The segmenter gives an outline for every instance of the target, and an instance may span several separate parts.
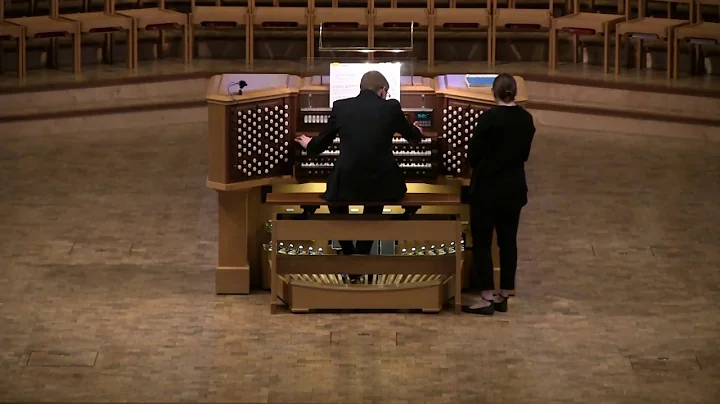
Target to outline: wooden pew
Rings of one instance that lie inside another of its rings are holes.
[[[23,33],[26,39],[18,42],[21,47],[17,50],[23,62],[18,65],[21,71],[18,75],[25,78],[26,64],[26,49],[27,39],[35,39],[50,38],[52,43],[51,47],[53,51],[51,63],[55,68],[57,65],[57,39],[61,37],[72,37],[73,69],[73,73],[77,75],[81,74],[80,51],[80,23],[59,18],[58,14],[59,6],[59,0],[51,0],[50,14],[46,16],[34,16],[8,19],[6,22],[23,27]],[[8,28],[8,32],[18,35],[18,32]]]
[[[251,25],[247,6],[223,6],[222,0],[216,0],[215,6],[196,6],[196,0],[191,0],[191,13],[189,19],[189,42],[188,47],[189,57],[192,62],[194,55],[194,48],[195,34],[198,29],[218,30],[221,29],[245,29],[245,59],[246,63],[250,63],[252,54],[251,41]]]
[[[552,26],[553,0],[548,0],[548,9],[539,9],[517,8],[516,0],[507,0],[507,7],[498,7],[498,0],[493,0],[493,13],[491,33],[492,38],[491,55],[490,60],[493,67],[496,61],[497,33],[498,29],[509,31],[536,31],[549,32]]]
[[[17,75],[19,79],[25,78],[26,72],[25,64],[26,60],[25,52],[26,50],[26,28],[22,25],[6,21],[4,17],[5,0],[0,0],[0,41],[11,40],[16,40],[17,46]],[[0,47],[0,51],[3,51],[2,47]]]
[[[293,312],[305,312],[315,309],[419,309],[425,312],[439,312],[447,300],[454,297],[455,312],[460,313],[463,255],[460,249],[453,254],[430,256],[346,256],[328,255],[310,256],[280,255],[275,247],[270,252],[271,286],[271,313],[275,314],[282,298]],[[462,244],[462,224],[459,215],[436,215],[416,214],[409,217],[405,215],[296,215],[278,214],[272,225],[272,247],[284,240],[309,240],[324,239],[407,240],[415,239],[444,241],[453,240],[458,247]],[[357,203],[363,205],[446,206],[460,205],[460,195],[432,194],[409,194],[400,202]],[[271,193],[266,196],[266,204],[314,206],[331,204],[355,205],[356,203],[323,201],[319,193]],[[399,281],[375,285],[356,285],[328,282],[313,282],[313,278],[337,273],[350,274],[373,274],[396,277]]]
[[[678,53],[680,41],[691,43],[693,57],[697,63],[702,63],[701,56],[703,46],[717,46],[720,42],[720,23],[707,22],[703,21],[701,10],[701,5],[710,5],[717,6],[720,13],[720,0],[696,0],[696,22],[675,28],[674,33],[673,76],[676,80],[678,76]]]
[[[617,24],[616,29],[615,64],[615,75],[620,74],[620,53],[626,38],[635,39],[635,68],[640,69],[643,64],[643,55],[644,41],[663,41],[666,47],[667,79],[673,78],[673,61],[675,49],[673,34],[675,28],[692,23],[692,11],[689,20],[671,18],[671,3],[687,3],[692,10],[695,0],[656,0],[667,4],[667,18],[655,18],[647,16],[647,4],[651,0],[638,0],[638,18]],[[630,0],[625,0],[625,9],[630,10]]]
[[[559,33],[566,33],[572,35],[573,45],[573,63],[577,64],[578,53],[579,49],[578,44],[580,36],[594,36],[598,35],[603,37],[603,69],[604,73],[609,73],[610,47],[610,38],[617,24],[629,18],[629,10],[625,9],[625,15],[619,14],[608,14],[584,12],[580,12],[580,7],[579,0],[573,0],[574,5],[572,14],[567,15],[553,19],[553,25],[550,33],[549,54],[549,67],[553,69],[557,69],[558,54],[557,56],[558,38]],[[622,1],[618,0],[618,9],[620,10]]]
[[[457,0],[449,0],[449,8],[444,8],[436,7],[435,0],[429,0],[433,26],[432,37],[427,40],[433,44],[428,48],[434,51],[437,47],[436,41],[439,33],[458,33],[471,32],[476,33],[487,32],[487,52],[488,66],[491,66],[492,47],[491,20],[492,22],[491,7],[492,1],[488,0],[486,8],[457,8]],[[430,67],[434,66],[435,57],[434,53],[428,56],[428,64]]]
[[[133,38],[134,32],[132,19],[128,17],[115,14],[115,4],[114,0],[104,0],[104,11],[98,12],[89,12],[66,14],[60,15],[60,18],[75,22],[80,25],[80,41],[83,34],[106,33],[106,45],[103,50],[103,60],[109,62],[112,60],[112,44],[113,38],[112,33],[123,32],[127,33],[127,50],[128,54],[127,58],[128,68],[133,68],[134,43]],[[81,53],[76,56],[78,64],[81,64]],[[80,45],[76,51],[80,53]]]
[[[434,42],[430,39],[433,35],[430,11],[427,6],[419,8],[397,8],[397,0],[391,2],[391,7],[376,7],[375,0],[368,1],[370,16],[373,26],[373,33],[372,44],[377,48],[393,48],[397,50],[402,50],[409,51],[414,53],[416,38],[416,32],[425,32],[428,46],[427,55],[429,61],[429,55],[434,55],[434,49],[432,49]],[[404,46],[379,47],[378,43],[383,33],[392,31],[401,32],[408,35],[405,39],[401,39],[391,42],[402,42]]]
[[[156,48],[158,57],[162,56],[165,46],[165,30],[177,30],[181,32],[183,45],[183,59],[185,64],[189,64],[189,46],[190,42],[189,37],[189,26],[188,15],[178,12],[166,9],[164,0],[157,0],[157,7],[142,8],[143,2],[139,0],[138,4],[141,8],[119,11],[116,13],[133,19],[133,46],[134,50],[133,61],[133,68],[137,68],[139,47],[138,49],[139,36],[141,31],[159,31],[158,44]]]
[[[282,0],[273,0],[273,6],[269,7],[259,6],[255,6],[255,0],[249,0],[250,27],[249,36],[249,51],[248,58],[251,64],[254,59],[254,39],[256,30],[296,30],[303,29],[306,33],[306,55],[310,55],[310,50],[314,43],[313,38],[313,32],[310,14],[311,1],[305,6],[286,6]],[[310,58],[308,58],[306,63],[310,63]]]
[[[323,35],[329,32],[349,32],[365,31],[367,34],[367,42],[362,47],[373,47],[373,24],[367,7],[340,7],[338,0],[332,0],[332,7],[315,7],[315,0],[309,0],[309,5],[311,12],[311,20],[312,30],[308,31],[312,33],[311,39],[312,45],[308,54],[309,64],[314,61],[316,50],[315,44],[316,30],[318,34],[319,40],[317,52],[323,53],[351,50],[355,47],[338,47],[327,45],[327,37]]]

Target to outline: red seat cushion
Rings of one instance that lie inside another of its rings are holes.
[[[163,23],[159,24],[152,24],[147,26],[145,30],[152,31],[158,31],[172,29],[179,29],[180,25],[176,23]]]
[[[570,34],[581,35],[595,35],[596,31],[593,29],[583,28],[567,27],[563,29],[563,31]]]

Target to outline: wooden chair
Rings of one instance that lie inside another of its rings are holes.
[[[17,46],[17,75],[19,79],[25,78],[26,74],[25,62],[26,58],[25,54],[26,48],[26,37],[27,39],[26,29],[24,26],[7,21],[4,20],[4,0],[0,0],[0,42],[8,40],[16,40]],[[1,46],[0,51],[2,51]]]
[[[437,45],[435,42],[437,40],[438,32],[450,33],[455,32],[472,32],[476,33],[487,32],[488,66],[491,66],[492,48],[492,41],[491,26],[492,16],[491,12],[492,0],[488,0],[486,8],[457,8],[458,0],[449,0],[449,8],[436,8],[436,0],[429,0],[432,17],[433,35],[428,41],[434,44],[428,48],[433,49],[433,55],[428,57],[428,63],[431,68],[434,64],[435,58],[434,51]]]
[[[680,41],[689,42],[692,46],[692,53],[697,60],[701,59],[702,50],[702,46],[717,46],[720,42],[720,23],[707,22],[703,21],[701,10],[701,5],[715,5],[720,6],[720,0],[696,0],[696,13],[695,22],[674,29],[673,78],[677,80],[678,74],[679,45]]]
[[[190,60],[194,55],[194,46],[195,34],[197,29],[208,29],[212,30],[223,29],[232,29],[245,28],[245,57],[246,63],[250,63],[250,59],[252,54],[251,41],[251,27],[250,18],[247,6],[223,6],[222,0],[216,0],[215,6],[196,6],[196,0],[191,0],[190,31],[188,48]]]
[[[263,6],[255,6],[255,0],[249,0],[250,21],[251,21],[248,38],[249,43],[248,48],[249,52],[248,57],[250,64],[254,59],[254,38],[256,29],[275,30],[294,30],[303,29],[306,33],[306,54],[310,54],[310,50],[314,45],[314,38],[310,14],[311,0],[305,7],[291,6],[282,6],[280,0],[273,0],[273,6],[269,7]]]
[[[100,12],[90,12],[67,14],[60,15],[60,18],[78,23],[80,27],[80,40],[83,34],[106,33],[106,45],[104,48],[104,60],[108,61],[112,61],[112,33],[125,32],[127,35],[128,68],[133,68],[133,39],[134,32],[131,18],[116,14],[115,13],[113,0],[104,0],[104,11]],[[78,54],[78,63],[81,63],[81,58]]]
[[[183,50],[184,63],[188,64],[190,60],[189,37],[189,19],[188,15],[178,12],[165,9],[165,0],[157,0],[157,7],[147,8],[140,8],[128,10],[117,11],[117,14],[131,18],[133,22],[133,28],[132,43],[133,51],[132,64],[133,68],[138,68],[138,52],[139,48],[138,44],[141,31],[159,31],[159,39],[157,47],[157,54],[160,58],[163,53],[165,45],[165,30],[178,30],[182,32]],[[138,0],[138,7],[142,7],[144,0]]]
[[[491,33],[492,41],[490,62],[494,67],[496,60],[497,34],[498,28],[510,31],[550,31],[552,24],[553,0],[549,0],[548,5],[548,9],[533,9],[517,8],[516,0],[508,0],[507,7],[503,8],[499,7],[497,0],[493,0],[493,22],[491,28]]]
[[[431,55],[434,55],[434,43],[431,39],[433,34],[429,7],[415,8],[398,8],[398,4],[397,0],[391,1],[390,8],[384,7],[375,7],[375,0],[371,0],[368,2],[372,27],[372,42],[373,46],[377,47],[378,30],[383,31],[388,30],[408,32],[409,36],[406,40],[401,40],[407,45],[397,47],[398,49],[405,48],[413,51],[415,40],[414,35],[417,29],[427,33],[427,42],[428,46],[427,55],[429,61]]]
[[[50,15],[46,16],[36,16],[15,18],[7,19],[6,22],[24,27],[25,41],[19,42],[23,49],[18,49],[18,53],[22,53],[23,62],[20,66],[22,72],[18,75],[25,78],[26,70],[26,49],[27,39],[35,39],[50,38],[52,41],[52,51],[51,63],[53,67],[57,67],[57,39],[61,37],[72,37],[73,73],[77,75],[81,74],[80,51],[80,25],[76,22],[58,18],[59,0],[51,0],[50,7]]]
[[[668,14],[667,18],[659,18],[647,17],[647,2],[650,0],[638,0],[638,18],[633,20],[619,23],[616,27],[615,72],[616,76],[620,71],[620,52],[626,39],[635,39],[635,67],[640,70],[643,60],[642,53],[644,46],[644,40],[650,40],[655,41],[659,40],[664,41],[666,45],[667,63],[667,78],[672,78],[674,46],[673,33],[675,28],[688,24],[692,22],[692,13],[690,13],[691,20],[676,19],[672,19],[670,13],[672,3],[684,3],[689,4],[691,9],[693,8],[693,0],[659,0],[668,4]],[[625,0],[625,7],[627,11],[630,7],[630,0]]]
[[[573,63],[577,63],[578,49],[578,38],[580,35],[587,36],[601,35],[604,41],[603,65],[604,73],[609,72],[610,47],[610,38],[617,24],[627,19],[629,15],[629,10],[625,8],[625,15],[617,14],[607,14],[580,12],[579,0],[573,0],[574,2],[572,14],[553,19],[552,26],[550,33],[549,56],[549,66],[553,69],[557,69],[557,55],[558,37],[559,31],[573,35]]]
[[[322,43],[322,38],[323,32],[354,31],[363,31],[367,32],[367,47],[373,47],[373,34],[371,16],[367,7],[339,7],[339,0],[332,0],[332,7],[315,7],[315,0],[309,0],[309,7],[311,11],[311,45],[308,54],[308,62],[312,63],[315,57],[315,40],[316,30],[318,30],[320,35],[319,51],[327,51],[331,49],[343,50],[342,49],[328,47]]]

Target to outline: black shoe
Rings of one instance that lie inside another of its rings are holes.
[[[489,315],[493,315],[495,310],[495,307],[492,301],[491,301],[485,300],[491,303],[487,306],[480,308],[472,309],[471,306],[462,306],[461,308],[463,312],[473,314]]]
[[[503,312],[503,313],[508,311],[508,302],[509,296],[507,297],[497,296],[502,299],[502,301],[493,303],[494,309],[495,310],[499,312]]]

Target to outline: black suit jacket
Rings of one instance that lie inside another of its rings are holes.
[[[527,202],[527,194],[528,190],[525,172],[525,162],[528,160],[535,131],[532,115],[520,106],[494,106],[481,115],[473,134],[469,147],[468,158],[473,171],[470,188],[470,198],[485,203],[496,203],[524,206]]]
[[[327,201],[354,201],[361,202],[384,201],[398,201],[403,198],[407,190],[402,172],[392,153],[392,137],[397,132],[413,144],[419,144],[422,138],[422,133],[405,118],[399,102],[395,100],[383,100],[374,91],[364,90],[356,97],[334,102],[328,123],[319,135],[311,140],[307,147],[309,155],[318,155],[327,149],[338,135],[340,139],[340,153],[327,183],[327,189],[323,196]]]

